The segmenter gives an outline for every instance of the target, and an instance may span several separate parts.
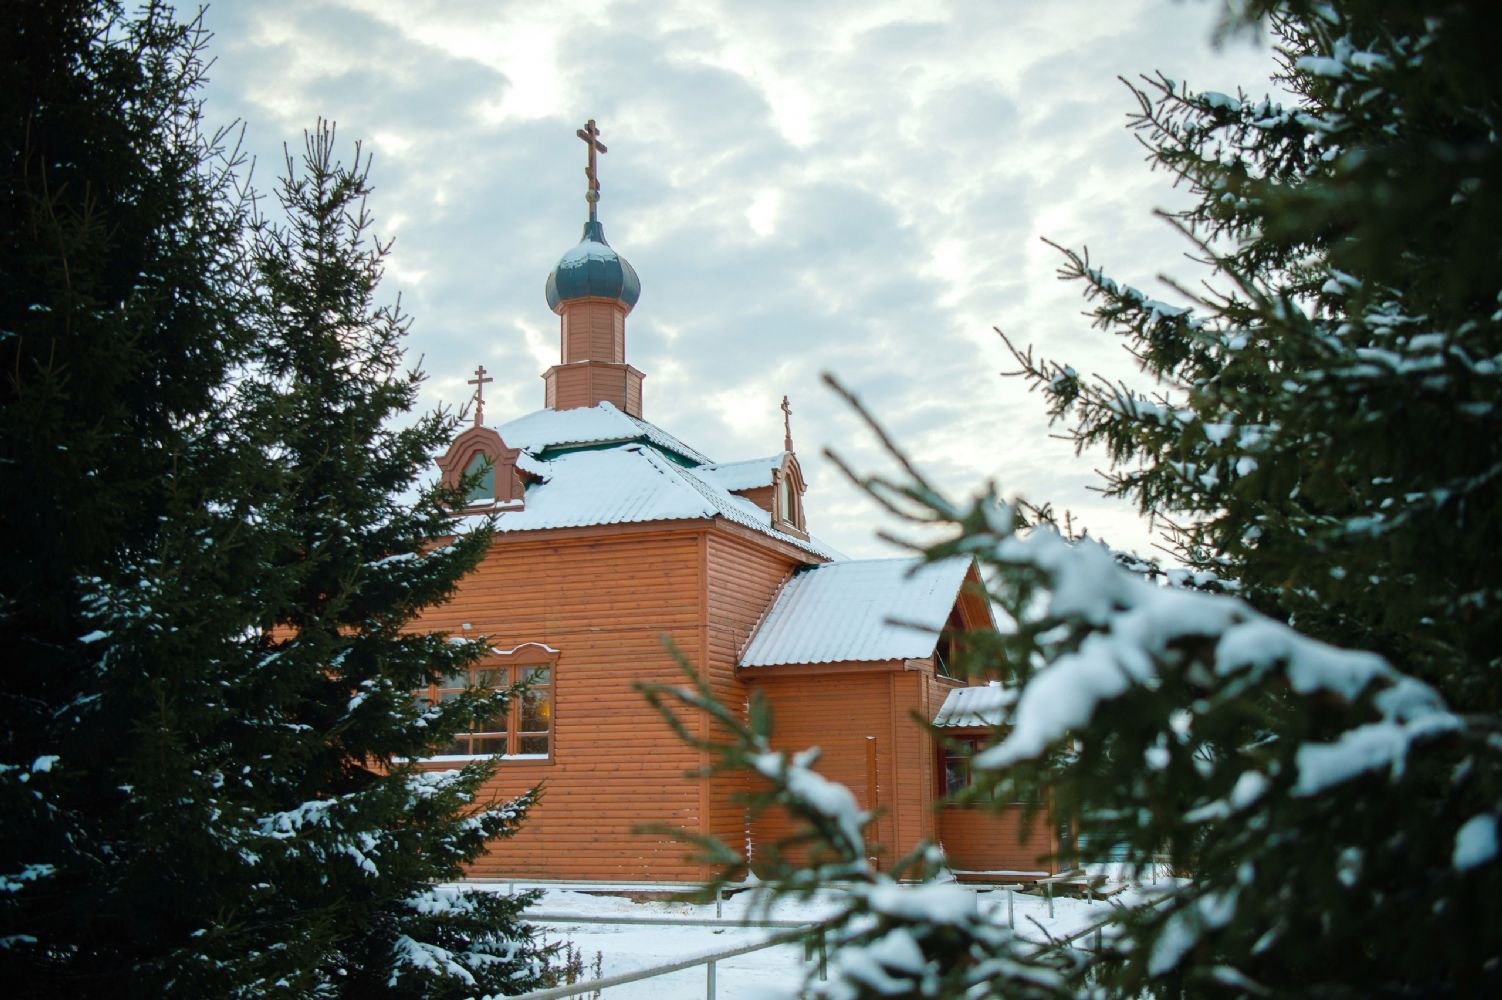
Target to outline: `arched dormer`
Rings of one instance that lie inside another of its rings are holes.
[[[803,496],[807,488],[806,483],[795,453],[786,451],[780,466],[773,470],[771,519],[773,527],[805,539],[808,537],[804,513]]]
[[[465,510],[481,510],[502,507],[515,509],[522,506],[524,498],[523,485],[516,468],[521,449],[509,448],[497,432],[489,427],[477,426],[468,429],[454,440],[446,454],[437,460],[444,486],[456,489],[467,475],[480,473],[480,481],[471,488],[466,498]]]

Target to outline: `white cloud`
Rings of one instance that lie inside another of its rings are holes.
[[[1083,369],[1130,377],[1130,358],[1082,318],[1078,291],[1053,279],[1058,257],[1038,237],[1081,246],[1123,278],[1150,286],[1156,273],[1184,269],[1181,241],[1150,212],[1181,197],[1147,169],[1123,118],[1134,102],[1115,77],[1158,69],[1212,89],[1263,88],[1269,57],[1242,46],[1215,54],[1208,45],[1213,5],[1154,1],[1057,3],[893,0],[737,2],[602,0],[497,3],[492,0],[221,0],[208,13],[217,61],[208,97],[210,118],[244,117],[264,190],[280,162],[280,145],[324,114],[375,154],[377,229],[399,235],[387,280],[415,317],[410,349],[434,375],[424,401],[462,403],[468,374],[481,361],[496,375],[486,412],[497,421],[542,404],[541,371],[557,357],[557,322],[542,300],[542,281],[583,221],[583,151],[572,130],[592,116],[604,131],[601,214],[612,242],[640,271],[645,293],[628,323],[628,358],[646,373],[646,415],[720,460],[761,455],[781,446],[781,395],[793,397],[795,438],[814,484],[807,503],[813,525],[849,553],[874,552],[875,511],[818,454],[830,442],[860,468],[882,466],[875,444],[817,381],[822,369],[839,373],[948,488],[964,493],[994,476],[1007,490],[1072,508],[1100,534],[1143,549],[1149,537],[1133,513],[1088,491],[1099,456],[1077,457],[1050,433],[1037,396],[997,374],[1010,363],[991,326]]]

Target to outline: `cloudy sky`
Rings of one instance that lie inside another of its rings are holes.
[[[541,372],[558,358],[557,320],[544,303],[543,281],[584,221],[584,148],[573,131],[590,117],[602,128],[601,215],[609,241],[638,269],[644,292],[627,325],[627,359],[646,373],[644,415],[722,462],[780,450],[782,394],[792,397],[794,440],[811,482],[806,504],[812,530],[850,555],[881,555],[877,513],[819,453],[832,445],[859,468],[883,468],[876,445],[818,378],[828,370],[857,391],[925,470],[957,495],[995,478],[1007,493],[1055,502],[1113,544],[1144,549],[1150,535],[1132,512],[1087,491],[1100,460],[1051,437],[1038,397],[1000,374],[1009,361],[992,327],[1080,369],[1130,377],[1131,361],[1110,335],[1089,329],[1078,288],[1056,281],[1057,255],[1040,237],[1089,250],[1115,276],[1166,295],[1155,275],[1195,276],[1182,243],[1151,211],[1182,203],[1163,175],[1149,172],[1124,120],[1134,101],[1117,78],[1159,69],[1200,89],[1265,91],[1271,59],[1265,47],[1243,41],[1211,46],[1214,4],[1157,0],[586,0],[215,0],[205,19],[215,35],[207,111],[213,122],[243,119],[260,189],[272,187],[282,151],[321,115],[335,121],[346,152],[358,138],[373,155],[377,231],[396,240],[385,283],[415,317],[409,349],[429,374],[425,404],[462,404],[475,364],[491,371],[486,415],[496,423],[542,406]]]

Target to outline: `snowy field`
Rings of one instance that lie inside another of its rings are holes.
[[[596,917],[670,917],[705,921],[702,927],[607,925],[549,920],[537,922],[549,941],[569,941],[582,955],[586,980],[595,978],[593,967],[598,955],[602,976],[623,974],[760,941],[780,931],[774,929],[737,927],[744,918],[814,922],[832,913],[838,906],[837,893],[806,901],[781,901],[768,914],[750,891],[726,899],[718,922],[713,903],[703,905],[655,900],[637,901],[622,895],[608,895],[549,886],[533,912],[538,916],[569,915]],[[796,943],[767,949],[716,963],[717,997],[721,1000],[785,1000],[796,997],[804,976],[817,967],[803,962],[803,945]],[[1045,934],[1058,938],[1086,929],[1100,920],[1112,905],[1131,905],[1143,898],[1139,890],[1127,889],[1106,902],[1056,897],[1051,918],[1046,898],[1018,893],[1013,896],[1015,924],[1018,932],[1041,941]],[[603,991],[605,1000],[675,1000],[705,996],[706,972],[702,966]],[[978,891],[977,904],[1004,925],[1007,920],[1007,893],[1000,891]],[[505,887],[481,885],[468,887],[506,892]]]

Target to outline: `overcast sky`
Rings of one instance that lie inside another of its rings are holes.
[[[530,0],[216,0],[205,18],[215,35],[207,111],[212,122],[243,119],[260,189],[271,188],[287,143],[323,116],[335,121],[346,152],[358,138],[374,156],[372,208],[380,235],[396,238],[384,288],[415,316],[408,352],[430,373],[424,405],[464,403],[476,364],[489,368],[488,423],[542,407],[542,372],[558,358],[557,320],[544,303],[543,280],[585,220],[584,146],[573,133],[589,117],[602,128],[600,216],[611,244],[637,268],[644,292],[627,325],[627,359],[646,374],[643,415],[721,462],[772,454],[782,447],[780,397],[792,397],[794,442],[811,483],[805,506],[813,531],[850,555],[883,555],[876,512],[819,453],[832,445],[860,468],[883,468],[875,444],[817,377],[828,370],[857,391],[925,470],[959,496],[995,477],[1007,492],[1069,508],[1100,537],[1143,550],[1150,536],[1133,512],[1087,491],[1100,460],[1051,437],[1038,395],[999,373],[1010,365],[993,327],[1079,369],[1131,376],[1131,361],[1111,335],[1089,329],[1078,288],[1055,280],[1058,257],[1039,237],[1090,250],[1112,275],[1170,298],[1156,274],[1195,277],[1182,240],[1151,212],[1182,203],[1164,175],[1150,173],[1124,119],[1134,100],[1117,78],[1159,69],[1200,89],[1266,91],[1271,55],[1248,41],[1211,46],[1214,4],[1157,0],[926,0],[761,0],[637,2]]]

